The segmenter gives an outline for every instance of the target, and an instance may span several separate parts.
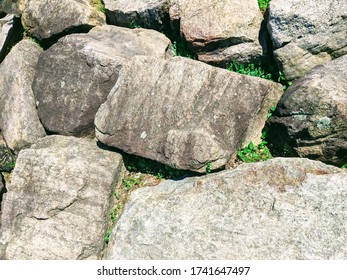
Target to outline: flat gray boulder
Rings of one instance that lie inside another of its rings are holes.
[[[165,27],[165,22],[168,18],[169,10],[169,0],[131,0],[133,1],[125,0],[104,0],[106,12],[108,16],[109,23],[120,26],[129,27],[138,25],[142,27],[152,29],[161,30]]]
[[[8,51],[17,40],[18,42],[20,35],[20,19],[14,15],[9,14],[1,18],[1,15],[0,18],[0,62],[3,60]]]
[[[36,108],[34,94],[32,90],[32,85],[39,56],[43,50],[31,40],[23,40],[12,48],[11,51],[0,65],[0,129],[10,149],[17,151],[33,143],[38,139],[46,135],[44,128],[40,122]]]
[[[8,187],[2,205],[0,241],[0,258],[5,259],[46,259],[55,260],[67,259],[71,260],[84,259],[100,259],[104,245],[104,237],[108,228],[109,214],[115,185],[121,180],[123,169],[122,157],[118,154],[98,148],[94,140],[62,136],[48,136],[40,140],[29,149],[22,150],[19,154],[13,174],[11,183]]]
[[[55,35],[58,35],[64,32],[70,32],[74,30],[86,30],[92,28],[92,27],[106,24],[105,14],[98,9],[98,1],[82,0],[23,0],[21,4],[19,5],[22,16],[22,23],[27,32],[40,40],[50,38]]]
[[[154,259],[158,260],[183,259],[235,259],[272,260],[335,259],[346,260],[347,253],[347,173],[341,169],[306,159],[288,159],[278,158],[260,163],[244,164],[233,170],[225,171],[203,177],[189,178],[182,181],[167,181],[157,186],[139,189],[132,193],[123,213],[112,232],[105,259]]]
[[[88,34],[76,34],[65,36],[40,56],[33,87],[37,100],[40,119],[45,128],[52,132],[65,135],[86,136],[94,133],[94,119],[96,112],[107,96],[117,80],[119,71],[124,63],[133,56],[142,55],[154,56],[163,59],[170,55],[169,47],[171,42],[162,34],[154,30],[138,29],[130,29],[113,26],[94,27]]]
[[[289,81],[303,76],[309,71],[316,66],[325,63],[342,55],[347,54],[347,2],[344,0],[319,0],[315,1],[309,0],[290,0],[286,1],[276,0],[271,0],[269,10],[268,27],[273,43],[275,57],[280,67]]]
[[[255,143],[259,143],[261,134],[271,105],[276,104],[282,94],[282,89],[281,85],[262,79],[238,74],[189,59],[177,57],[167,61],[148,57],[138,57],[133,59],[122,68],[118,81],[105,102],[98,111],[95,119],[96,133],[97,138],[104,144],[118,148],[128,153],[138,155],[164,163],[176,168],[204,172],[209,164],[212,170],[224,166],[243,144],[248,144],[251,140]]]
[[[306,157],[341,166],[347,162],[347,54],[326,64],[316,67],[305,76],[297,80],[285,93],[281,99],[275,112],[270,120],[271,124],[270,135],[271,141],[275,148],[280,152],[288,147],[294,149],[295,153],[301,157]]]

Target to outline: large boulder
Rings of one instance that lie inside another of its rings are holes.
[[[2,13],[9,14],[13,14],[20,15],[19,6],[19,0],[1,0],[0,3],[0,14]]]
[[[177,57],[166,61],[148,57],[138,57],[133,59],[122,68],[118,81],[105,102],[98,111],[95,119],[96,133],[97,138],[104,144],[118,148],[128,153],[138,155],[164,163],[176,168],[204,172],[208,164],[213,170],[224,166],[242,144],[248,144],[251,140],[258,144],[266,120],[269,108],[278,101],[282,93],[281,85],[262,79],[238,74],[189,59]]]
[[[72,32],[73,30],[80,31],[84,31],[90,29],[95,26],[106,24],[105,14],[100,11],[97,4],[101,1],[79,0],[23,0],[19,5],[22,16],[22,23],[27,32],[40,40],[51,38],[52,36],[56,36],[64,32]]]
[[[9,50],[16,41],[19,41],[21,25],[20,24],[20,19],[14,15],[6,15],[3,17],[0,16],[0,62],[2,61]]]
[[[305,76],[297,80],[285,93],[279,102],[278,107],[270,121],[270,138],[275,150],[279,153],[294,150],[294,155],[298,155],[301,157],[306,157],[337,165],[341,165],[347,162],[347,54],[329,63],[319,66],[315,68]]]
[[[105,257],[107,259],[219,259],[251,259],[255,260],[284,259],[339,259],[343,260],[347,258],[347,173],[341,169],[306,159],[288,159],[279,158],[260,163],[244,164],[235,169],[206,176],[186,179],[182,181],[167,181],[154,188],[150,187],[139,189],[132,193],[123,213],[112,232],[109,245]]]
[[[159,58],[166,58],[169,54],[170,41],[162,34],[154,30],[138,29],[130,29],[113,26],[94,27],[88,34],[75,34],[64,37],[43,53],[40,57],[33,87],[38,104],[38,111],[42,123],[47,130],[57,133],[67,135],[84,136],[94,133],[94,118],[97,110],[104,101],[117,80],[119,71],[124,63],[131,57],[139,55],[155,56]]]
[[[319,0],[315,1],[309,0],[290,0],[286,1],[278,0],[272,0],[270,3],[268,23],[268,27],[273,43],[275,57],[280,67],[289,81],[303,76],[310,70],[316,66],[327,62],[342,55],[347,54],[347,2],[344,0]]]
[[[34,95],[32,89],[32,85],[39,56],[43,50],[30,40],[23,40],[12,48],[11,51],[0,65],[0,129],[10,149],[17,151],[33,143],[38,139],[46,135],[45,131],[40,122],[36,108]]]
[[[106,13],[110,24],[118,25],[120,26],[129,27],[138,25],[145,28],[160,30],[164,29],[165,25],[165,21],[168,21],[169,7],[169,0],[134,0],[130,1],[126,0],[104,0],[105,4]]]
[[[98,148],[95,140],[61,136],[48,136],[40,140],[29,149],[22,150],[19,154],[10,185],[8,186],[2,205],[0,244],[2,249],[0,256],[4,259],[100,259],[104,245],[104,237],[107,231],[113,190],[122,177],[123,167],[122,159],[119,154]]]
[[[256,0],[248,0],[244,1],[234,0],[175,0],[170,12],[172,21],[180,21],[180,33],[184,38],[198,54],[199,60],[210,63],[225,66],[232,61],[236,61],[239,63],[254,63],[263,60],[263,51],[259,41],[261,26],[263,18]]]

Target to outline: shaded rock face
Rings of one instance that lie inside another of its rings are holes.
[[[2,18],[0,14],[0,62],[3,60],[9,49],[16,41],[19,41],[21,27],[20,26],[20,19],[14,15],[6,15]]]
[[[12,152],[8,147],[1,134],[0,135],[0,172],[9,172],[13,169],[15,162],[15,156]]]
[[[164,29],[165,21],[168,21],[169,7],[169,0],[137,0],[133,1],[123,0],[105,0],[105,7],[106,11],[110,24],[112,24],[126,27],[130,27],[133,25],[138,25],[142,27],[151,29],[160,30]]]
[[[305,159],[288,159],[278,158],[266,162],[251,164],[243,164],[236,169],[198,178],[190,178],[179,182],[167,181],[154,188],[144,188],[136,190],[131,196],[121,217],[113,230],[106,255],[106,259],[251,259],[255,260],[282,259],[347,259],[346,238],[346,225],[347,173],[340,169]],[[152,209],[144,212],[143,209]]]
[[[40,140],[29,149],[22,150],[19,155],[8,191],[4,196],[2,209],[0,241],[2,250],[0,254],[5,259],[100,259],[104,244],[104,239],[108,226],[108,216],[113,189],[122,176],[123,168],[122,158],[119,154],[99,149],[94,140],[81,139],[63,136],[48,136]]]
[[[294,148],[296,154],[302,157],[306,157],[337,165],[341,165],[347,162],[347,54],[331,62],[324,65],[318,66],[302,78],[298,79],[285,93],[278,104],[277,110],[271,119],[270,134],[270,138],[274,139],[272,144],[279,150],[288,147]]]
[[[269,11],[268,27],[273,43],[275,49],[274,54],[279,66],[283,71],[288,80],[292,80],[303,76],[310,70],[319,64],[323,64],[331,60],[347,53],[347,2],[343,0],[320,0],[316,1],[306,0],[291,0],[287,1],[275,0],[271,0]]]
[[[33,81],[38,59],[43,50],[30,40],[23,40],[15,46],[0,65],[0,129],[9,148],[17,152],[21,149],[33,143],[38,139],[46,135],[44,129],[39,120],[36,108],[34,96],[31,85]]]
[[[0,14],[3,13],[10,14],[14,14],[19,15],[20,13],[18,5],[19,4],[18,2],[20,1],[16,0],[1,0],[0,5]]]
[[[121,149],[126,152],[155,160],[179,169],[184,169],[201,172],[205,172],[207,164],[212,164],[211,168],[216,169],[224,166],[241,145],[252,140],[256,143],[260,141],[261,132],[270,106],[278,101],[282,93],[281,85],[262,79],[237,74],[199,62],[179,57],[166,61],[153,58],[139,57],[133,59],[122,68],[118,81],[105,102],[98,111],[95,120],[97,138],[104,144]]]
[[[179,19],[180,23],[180,31],[183,37],[191,44],[192,48],[198,52],[199,56],[199,60],[214,64],[224,65],[236,59],[239,63],[259,62],[262,57],[262,49],[259,43],[259,35],[263,18],[258,6],[257,1],[253,0],[242,1],[234,0],[210,1],[212,0],[175,0],[170,13],[174,15],[174,19]],[[174,8],[179,12],[172,12]]]
[[[41,121],[46,129],[59,134],[81,136],[89,135],[94,133],[94,118],[97,110],[104,101],[117,80],[119,71],[124,63],[131,57],[138,55],[146,55],[164,58],[170,55],[169,50],[170,41],[162,34],[152,30],[138,29],[134,30],[112,26],[94,27],[88,34],[76,34],[67,36],[61,39],[54,45],[43,53],[40,57],[33,87],[38,104],[38,110]]]
[[[29,33],[40,40],[49,38],[60,33],[70,31],[79,28],[84,30],[92,28],[92,27],[102,25],[106,23],[105,15],[97,9],[97,7],[92,5],[93,1],[87,0],[25,0],[20,4],[20,8],[22,15],[22,23]]]

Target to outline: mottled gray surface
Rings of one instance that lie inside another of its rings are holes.
[[[0,18],[0,62],[2,61],[9,50],[10,47],[18,40],[19,40],[20,34],[19,36],[20,30],[20,19],[14,15],[8,15],[4,16],[6,17]]]
[[[316,66],[322,64],[342,55],[347,54],[347,2],[343,0],[290,0],[286,1],[278,0],[271,0],[269,11],[268,27],[273,43],[275,49],[274,53],[279,65],[288,80],[292,80],[303,76],[310,70]]]
[[[60,134],[80,136],[94,134],[94,119],[96,111],[104,101],[117,80],[119,71],[124,63],[131,57],[139,55],[155,56],[159,58],[170,56],[168,49],[171,42],[162,34],[154,30],[137,29],[133,30],[114,26],[102,26],[93,28],[88,34],[75,34],[64,37],[40,56],[38,67],[33,87],[38,103],[38,110],[41,121],[47,130]]]
[[[110,259],[230,259],[251,259],[255,260],[284,259],[347,259],[347,173],[340,169],[305,159],[288,159],[278,158],[266,162],[251,164],[244,164],[235,169],[206,176],[186,179],[182,181],[167,181],[157,186],[139,189],[132,194],[121,217],[113,230],[105,258]]]
[[[98,148],[94,140],[62,136],[48,136],[40,140],[29,149],[22,150],[19,154],[14,172],[2,205],[0,241],[0,257],[6,259],[67,259],[71,260],[82,259],[99,259],[104,245],[104,239],[109,223],[109,213],[115,185],[120,181],[123,175],[123,162],[119,154]]]
[[[261,133],[270,107],[278,101],[282,93],[281,85],[262,79],[238,74],[189,59],[177,57],[167,61],[147,57],[137,57],[126,64],[121,71],[118,81],[105,102],[98,111],[95,120],[97,138],[105,144],[121,149],[126,152],[155,160],[172,166],[179,169],[187,169],[204,173],[208,163],[212,164],[210,169],[216,169],[226,164],[242,144],[252,141],[259,144]]]
[[[0,65],[0,129],[9,147],[13,150],[18,151],[34,142],[41,137],[44,137],[46,134],[43,127],[40,122],[36,108],[34,95],[32,89],[32,85],[39,56],[43,50],[30,40],[23,40],[11,49],[11,51]]]
[[[342,165],[347,162],[347,54],[333,61],[315,68],[302,78],[298,79],[285,93],[279,102],[277,110],[271,119],[271,133],[274,139],[274,144],[279,149],[281,148],[292,147],[299,156],[320,160],[324,162]]]
[[[23,25],[32,35],[40,40],[49,38],[55,35],[78,28],[86,29],[101,25],[106,24],[106,19],[105,14],[99,11],[96,6],[91,5],[93,1],[87,0],[23,0],[20,6],[20,8],[22,15],[22,21]]]
[[[104,0],[105,4],[106,12],[108,16],[110,24],[128,27],[136,25],[146,28],[154,29],[158,30],[162,30],[164,26],[164,19],[168,16],[169,6],[169,0],[131,0],[133,1],[125,0]]]

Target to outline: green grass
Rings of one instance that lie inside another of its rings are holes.
[[[174,56],[179,56],[188,58],[192,59],[197,60],[197,54],[193,52],[190,50],[189,49],[187,42],[186,42],[181,39],[176,39],[178,40],[174,40],[172,44],[172,48],[174,53]]]
[[[227,69],[228,70],[234,72],[251,76],[258,77],[266,79],[271,80],[273,81],[272,74],[264,70],[261,65],[249,64],[247,65],[239,64],[235,61],[233,61]]]
[[[129,28],[133,29],[138,28],[144,28],[142,26],[137,23],[135,19],[131,21],[129,27]]]
[[[344,166],[343,164],[341,168],[346,168],[347,170],[347,164],[344,164]]]
[[[264,140],[262,140],[262,142],[257,146],[254,145],[252,141],[245,148],[241,149],[239,149],[237,154],[239,159],[244,162],[248,163],[252,162],[265,161],[272,158],[272,156],[269,150],[266,145],[268,143]]]
[[[99,11],[103,13],[107,12],[106,11],[105,6],[102,0],[91,0],[91,5],[97,9]]]
[[[260,10],[264,12],[268,7],[271,0],[258,0],[258,3]]]

